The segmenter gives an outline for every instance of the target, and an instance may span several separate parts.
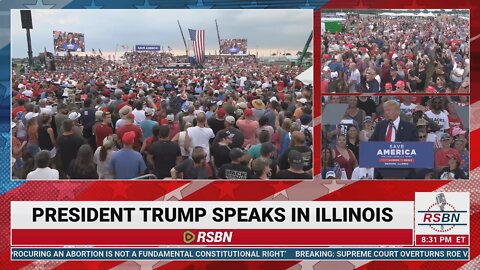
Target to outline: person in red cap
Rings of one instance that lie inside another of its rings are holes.
[[[385,89],[386,93],[391,93],[392,91],[392,84],[390,83],[386,83],[385,85]]]
[[[123,135],[127,132],[134,132],[135,136],[135,140],[133,145],[133,149],[139,151],[141,147],[141,142],[143,138],[142,132],[140,127],[134,124],[134,121],[135,117],[133,113],[129,113],[126,117],[127,122],[120,128],[116,131],[118,138],[123,138]]]
[[[426,89],[426,93],[432,94],[436,93],[436,89],[432,86],[428,86]]]
[[[146,172],[147,167],[143,158],[141,154],[137,151],[133,150],[133,146],[135,142],[137,136],[134,131],[129,131],[122,134],[122,138],[123,148],[113,154],[110,163],[110,167],[112,170],[115,179],[130,179],[138,177],[142,175]]]
[[[401,94],[409,93],[405,88],[405,82],[402,80],[398,81],[395,85],[396,89],[393,91],[392,92],[392,93]]]
[[[124,94],[120,97],[122,97],[122,102],[119,103],[117,107],[118,110],[121,110],[124,106],[128,106],[129,105],[128,100],[129,100],[129,96],[125,94]]]
[[[208,126],[212,129],[214,134],[217,135],[217,133],[221,130],[225,128],[225,109],[223,108],[219,108],[217,111],[216,115],[207,119]]]
[[[244,143],[243,145],[244,149],[248,149],[249,146],[256,144],[256,131],[259,127],[259,124],[254,115],[252,109],[248,108],[244,110],[244,114],[236,122],[237,126],[244,135]]]
[[[438,174],[440,179],[445,180],[463,179],[467,179],[467,177],[464,171],[460,168],[461,162],[462,162],[460,158],[454,155],[448,155],[448,166],[443,168]]]

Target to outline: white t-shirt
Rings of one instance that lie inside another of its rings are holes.
[[[97,174],[99,175],[99,179],[114,179],[113,171],[110,167],[110,163],[112,155],[113,155],[114,151],[110,150],[107,150],[107,155],[105,160],[104,161],[100,161],[100,153],[101,147],[98,147],[95,152],[93,158],[94,163],[97,165]]]
[[[408,106],[403,103],[401,103],[400,108],[402,113],[404,113],[406,115],[411,116],[413,112],[413,111],[417,106],[417,105],[412,103],[409,105]]]
[[[50,167],[45,167],[47,168],[38,168],[27,175],[26,180],[59,180],[59,174],[58,170],[49,168]]]
[[[351,180],[358,180],[369,179],[373,179],[374,177],[374,168],[366,168],[356,167],[353,171],[352,173]]]
[[[350,86],[349,91],[350,93],[355,92],[356,92],[356,87],[361,81],[361,75],[358,69],[355,69],[351,74],[349,79],[350,81],[354,81],[354,83]]]
[[[136,125],[140,125],[141,122],[145,120],[145,111],[143,109],[141,110],[134,109],[132,112],[132,113],[135,117],[134,121]]]
[[[187,128],[187,132],[190,139],[190,154],[192,153],[194,148],[198,146],[201,146],[205,151],[207,155],[207,161],[211,160],[210,159],[209,146],[209,141],[210,139],[215,137],[213,130],[210,128],[201,128],[197,126],[193,127]]]
[[[440,112],[439,114],[435,114],[430,110],[424,113],[427,116],[439,125],[440,129],[440,130],[436,132],[437,137],[441,139],[441,135],[445,132],[445,130],[450,128],[449,125],[448,115],[444,112]]]
[[[244,87],[244,84],[247,79],[245,76],[242,76],[240,79],[240,87]]]

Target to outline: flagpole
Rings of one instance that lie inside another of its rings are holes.
[[[184,36],[183,31],[180,24],[179,20],[177,20],[178,25],[180,30],[183,41],[185,46],[187,59],[188,59],[188,54],[189,56],[187,44]]]
[[[219,50],[221,51],[221,43],[220,38],[218,25],[217,20],[216,18],[215,21],[217,33],[218,42],[219,46]]]
[[[118,48],[118,42],[116,45],[115,55],[114,53],[114,59],[116,59],[116,55]]]

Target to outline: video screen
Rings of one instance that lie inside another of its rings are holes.
[[[53,31],[54,45],[54,51],[57,52],[85,52],[85,42],[83,33],[68,32],[60,31]]]
[[[221,39],[220,42],[220,54],[247,54],[247,39],[237,38],[235,39]]]

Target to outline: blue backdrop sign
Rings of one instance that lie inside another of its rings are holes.
[[[374,168],[434,168],[434,144],[431,142],[360,142],[359,159],[359,167]]]
[[[135,50],[138,51],[159,51],[161,50],[161,46],[157,45],[135,45]]]

